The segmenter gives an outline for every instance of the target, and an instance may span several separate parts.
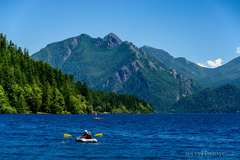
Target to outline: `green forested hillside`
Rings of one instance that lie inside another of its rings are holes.
[[[229,84],[216,88],[207,88],[198,93],[182,99],[175,103],[171,109],[171,112],[176,113],[239,113],[240,111],[240,87],[234,85]]]
[[[144,101],[133,96],[121,95],[88,89],[87,84],[79,81],[74,82],[73,75],[63,74],[61,70],[50,67],[50,65],[41,61],[36,62],[30,58],[26,49],[23,50],[11,42],[13,41],[8,42],[3,34],[0,34],[0,113],[52,113],[56,114],[67,113],[72,113],[76,114],[83,113],[92,113],[93,111],[100,112],[123,113],[152,113],[152,107]]]

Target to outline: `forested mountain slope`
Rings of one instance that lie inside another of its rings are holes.
[[[207,88],[198,93],[184,98],[180,100],[172,106],[171,111],[171,112],[176,113],[239,113],[240,111],[240,87],[234,85],[229,84],[216,88]]]
[[[111,33],[103,38],[93,38],[85,34],[58,42],[52,43],[31,56],[35,60],[42,60],[60,69],[65,73],[69,73],[74,75],[75,80],[79,80],[87,83],[90,88],[101,90],[108,92],[124,93],[125,94],[133,95],[146,100],[154,106],[154,111],[159,112],[168,112],[168,107],[181,98],[201,90],[201,85],[190,79],[181,75],[177,71],[170,68],[154,57],[148,54],[131,43],[121,41],[115,34]]]
[[[234,84],[240,86],[240,57],[238,57],[234,59],[226,64],[217,68],[207,68],[201,67],[194,63],[189,61],[184,58],[175,58],[165,51],[160,49],[156,49],[152,47],[146,46],[140,47],[149,54],[157,58],[162,62],[176,70],[180,73],[186,76],[199,82],[203,85],[209,87],[218,87],[224,85],[228,83]]]
[[[26,49],[23,50],[11,42],[13,41],[8,42],[3,34],[0,34],[0,113],[52,113],[56,114],[67,113],[91,113],[94,111],[99,112],[122,113],[152,113],[152,107],[143,100],[133,96],[111,93],[107,93],[100,91],[88,89],[87,84],[80,81],[73,81],[73,75],[69,75],[56,68],[53,68],[48,64],[41,61],[35,61],[31,59]]]

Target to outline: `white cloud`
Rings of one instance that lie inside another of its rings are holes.
[[[196,64],[202,67],[208,68],[210,68],[206,66],[206,65],[199,63]]]
[[[237,47],[237,53],[239,53],[240,55],[240,47]]]
[[[210,67],[211,68],[215,68],[221,66],[223,61],[221,60],[223,59],[218,58],[217,60],[213,61],[208,60],[207,62]]]
[[[221,66],[222,66],[222,64],[223,60],[220,58],[219,58],[214,61],[209,60],[208,59],[207,64],[199,63],[195,63],[198,65],[205,68],[215,68]]]

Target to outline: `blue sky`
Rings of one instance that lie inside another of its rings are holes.
[[[190,61],[204,65],[208,67],[216,67],[226,63],[240,55],[240,0],[1,0],[0,28],[0,32],[6,35],[8,40],[11,40],[20,47],[29,49],[30,55],[38,51],[50,43],[60,41],[68,38],[77,36],[83,33],[87,34],[94,38],[100,37],[102,38],[111,32],[115,33],[118,37],[124,41],[130,41],[138,47],[145,45],[164,50],[168,52],[175,57],[184,57]]]

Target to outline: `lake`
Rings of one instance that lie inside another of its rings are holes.
[[[105,119],[99,120],[93,119],[96,115],[63,115],[41,114],[0,114],[0,134],[0,159],[14,159],[18,160],[23,159],[52,159],[107,159],[220,159],[240,159],[240,114],[103,114],[97,115]],[[93,144],[76,142],[74,137],[67,138],[62,135],[66,133],[75,136],[82,135],[84,130],[90,130],[92,134],[103,133],[103,137],[97,137],[98,143]]]

